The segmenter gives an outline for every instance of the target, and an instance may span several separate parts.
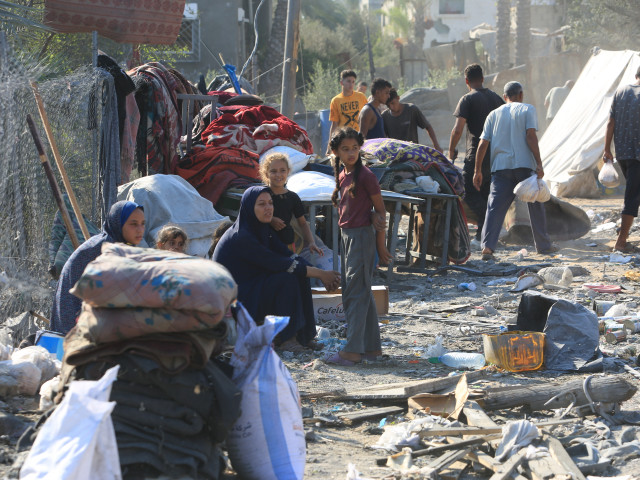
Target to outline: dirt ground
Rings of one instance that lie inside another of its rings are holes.
[[[483,352],[482,334],[498,334],[502,325],[514,323],[521,294],[509,292],[511,285],[487,286],[495,277],[483,277],[452,271],[447,274],[395,273],[390,284],[383,273],[376,273],[375,284],[389,286],[390,296],[389,314],[380,318],[384,358],[378,361],[361,363],[353,367],[338,367],[325,364],[320,360],[322,353],[280,354],[302,393],[303,414],[307,417],[335,419],[336,415],[378,405],[374,403],[342,402],[320,394],[341,389],[351,391],[377,385],[448,376],[455,370],[440,364],[429,363],[426,350],[441,335],[445,349],[454,352]],[[322,421],[306,423],[307,455],[305,478],[310,480],[427,478],[418,476],[404,476],[388,467],[377,467],[375,459],[388,455],[386,451],[370,448],[379,440],[381,419],[348,426]],[[570,291],[549,293],[589,306],[593,299],[581,285],[596,282],[623,285],[625,289],[619,294],[596,294],[596,300],[638,301],[636,290],[639,286],[621,276],[627,270],[639,270],[640,256],[625,266],[607,262],[615,236],[614,229],[589,234],[577,240],[557,243],[561,250],[552,257],[537,255],[532,245],[501,245],[496,252],[497,261],[522,266],[545,262],[558,266],[582,265],[591,275],[575,278]],[[579,374],[559,374],[543,370],[533,372],[513,373],[496,370],[472,386],[480,388],[522,384],[540,384],[555,380],[566,381],[587,376]],[[597,215],[592,226],[618,220],[622,199],[605,198],[596,200],[570,200],[587,211],[592,210]],[[0,440],[0,476],[16,479],[17,469],[11,466],[15,458],[15,440],[4,428]],[[18,397],[0,405],[2,411],[33,422],[38,418],[37,399]],[[552,411],[531,412],[519,408],[488,413],[499,426],[510,420],[525,418],[552,419],[556,413]],[[635,366],[635,357],[640,351],[640,335],[635,334],[619,345],[601,344],[603,351],[627,357],[630,365]],[[639,479],[640,459],[613,464],[602,476],[630,475]],[[497,310],[497,314],[485,317],[472,316],[473,308],[487,303]],[[638,412],[640,404],[640,393],[622,405],[623,412]],[[334,343],[344,335],[344,326],[335,323],[322,325],[330,329]],[[490,478],[488,471],[468,469],[459,478]],[[479,250],[475,250],[466,266],[486,268],[488,264],[480,260]],[[404,413],[381,420],[388,426],[405,421]],[[476,291],[460,291],[458,285],[463,282],[475,282]],[[562,439],[569,429],[565,426],[552,428],[551,433]],[[350,462],[361,473],[360,477],[346,477]],[[621,373],[626,380],[638,387],[640,380],[627,373]],[[424,466],[435,457],[426,456],[415,460],[418,466]],[[596,420],[595,416],[583,419],[570,415],[579,427],[586,420]],[[640,227],[634,227],[631,240],[640,241]],[[526,247],[528,254],[520,260],[517,252]],[[636,346],[635,355],[628,355],[629,346]],[[400,231],[406,231],[406,217]],[[614,427],[611,431],[618,431],[623,427]]]
[[[347,367],[330,366],[314,360],[318,355],[285,356],[285,362],[303,394],[303,406],[311,408],[315,417],[323,417],[380,405],[307,398],[307,394],[331,391],[340,388],[355,390],[374,385],[440,377],[450,374],[454,370],[443,365],[429,363],[424,351],[440,335],[444,338],[443,345],[448,351],[483,352],[482,333],[497,334],[501,325],[514,323],[521,294],[508,292],[511,286],[486,286],[497,277],[479,277],[453,271],[445,275],[430,276],[418,273],[394,273],[390,289],[389,315],[380,318],[384,360]],[[561,251],[550,257],[536,254],[533,246],[514,245],[502,246],[496,252],[498,262],[514,263],[523,267],[536,263],[549,262],[556,266],[583,265],[592,275],[575,278],[570,292],[547,292],[589,306],[593,300],[581,286],[586,283],[622,284],[625,288],[621,294],[596,294],[596,300],[637,301],[636,285],[622,277],[623,272],[638,268],[636,264],[618,265],[607,262],[616,233],[615,229],[597,233],[590,233],[577,240],[557,243]],[[379,419],[351,426],[333,426],[320,422],[307,425],[307,459],[305,479],[346,479],[349,463],[353,463],[364,478],[422,478],[418,477],[403,477],[389,467],[377,467],[374,459],[388,455],[385,451],[370,448],[380,437]],[[521,384],[539,384],[552,379],[566,381],[587,376],[578,374],[559,375],[555,372],[541,371],[514,373],[499,371],[473,386],[482,387]],[[592,209],[598,216],[594,225],[618,220],[622,200],[606,198],[595,200],[570,200],[587,211]],[[512,411],[490,412],[491,418],[499,424],[515,419],[553,417],[554,411],[530,412],[516,408]],[[640,469],[640,458],[612,466],[603,476],[630,474],[636,478]],[[635,334],[619,345],[601,344],[603,351],[620,353],[628,346],[640,347],[640,335]],[[487,317],[472,316],[471,309],[487,303],[495,307],[499,314]],[[622,405],[622,411],[639,411],[640,393]],[[476,249],[466,265],[484,268]],[[460,478],[490,478],[490,473],[470,471]],[[459,291],[458,284],[473,281],[477,286],[477,291]],[[387,425],[407,420],[403,415],[386,418]],[[627,373],[622,373],[625,379],[638,386],[640,380]],[[415,464],[424,466],[435,457],[421,457]],[[524,247],[530,253],[520,261],[516,253]],[[335,336],[341,331],[338,325],[327,325]],[[463,307],[450,313],[436,313],[458,305]],[[632,230],[631,242],[640,240],[640,235]],[[551,431],[562,438],[562,428],[557,428]],[[375,283],[386,284],[386,280],[378,275]],[[630,365],[635,367],[635,357],[631,357]],[[581,424],[582,420],[576,417],[576,423]]]

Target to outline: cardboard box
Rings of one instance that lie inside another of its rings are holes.
[[[333,292],[329,293],[323,288],[312,288],[312,296],[315,315],[317,321],[345,320],[345,314],[342,302],[341,288]],[[372,291],[378,315],[387,315],[389,307],[389,295],[387,286],[372,286]]]

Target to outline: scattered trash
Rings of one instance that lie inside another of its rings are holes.
[[[573,280],[573,275],[571,269],[567,267],[548,267],[540,270],[538,273],[544,280],[545,287],[553,286],[566,287],[570,287]]]
[[[591,233],[598,233],[609,230],[615,229],[617,225],[616,224],[615,222],[608,222],[603,224],[602,224],[592,229],[591,228]]]
[[[519,449],[528,445],[535,439],[540,436],[539,430],[534,424],[527,420],[509,421],[502,429],[503,438],[496,450],[495,459],[499,462],[501,462]]]
[[[443,364],[453,368],[471,368],[475,369],[482,368],[486,363],[484,355],[479,353],[457,352],[452,352],[436,357],[429,357],[429,363],[443,363]]]
[[[475,291],[477,287],[476,288],[476,284],[474,282],[470,282],[468,283],[460,283],[457,288],[462,291]]]
[[[425,352],[425,356],[430,357],[439,357],[447,352],[443,345],[443,335],[437,335],[435,339],[435,343],[428,346]]]
[[[518,292],[526,290],[544,284],[544,279],[540,275],[533,273],[527,273],[519,277],[512,289],[509,290],[512,292]]]
[[[488,316],[488,313],[484,308],[480,307],[476,307],[472,309],[471,312],[473,316],[486,317]]]
[[[630,262],[633,258],[632,256],[626,256],[622,254],[616,252],[612,252],[609,258],[609,262],[614,263],[625,264]]]
[[[513,284],[517,283],[518,277],[512,277],[510,278],[501,278],[489,281],[486,285],[489,286],[499,286]]]
[[[316,339],[319,341],[324,341],[328,340],[331,336],[331,331],[324,327],[318,326],[316,327],[317,331],[317,334]]]
[[[603,316],[606,317],[619,317],[627,315],[630,313],[628,310],[627,306],[624,304],[614,304],[605,312]]]
[[[590,284],[583,284],[583,288],[594,291],[600,293],[620,293],[622,289],[619,285]]]
[[[624,273],[624,277],[628,280],[633,281],[640,281],[640,271],[628,271]]]

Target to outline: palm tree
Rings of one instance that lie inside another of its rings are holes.
[[[528,62],[530,55],[530,48],[531,36],[530,32],[531,22],[531,4],[530,0],[518,0],[516,8],[516,16],[517,20],[516,27],[516,32],[515,61],[516,65],[522,65]]]
[[[501,71],[509,68],[510,63],[509,58],[510,30],[510,0],[497,0],[497,30],[496,53],[496,70]]]

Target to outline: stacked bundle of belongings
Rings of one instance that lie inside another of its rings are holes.
[[[443,155],[434,148],[409,142],[392,139],[381,138],[366,141],[362,148],[363,153],[379,160],[381,164],[375,165],[372,172],[381,168],[385,169],[379,174],[381,189],[397,191],[411,196],[413,191],[398,187],[409,182],[415,183],[415,179],[422,176],[429,176],[440,185],[439,193],[457,195],[462,198],[464,194],[464,184],[461,172]],[[450,261],[457,264],[463,263],[470,257],[470,241],[466,217],[464,213],[461,200],[458,198],[458,208],[453,211],[450,226],[448,255]],[[443,238],[440,229],[444,229],[444,223],[439,215],[436,222],[429,223],[434,230],[435,235],[431,234],[430,238],[434,239],[434,244],[427,245],[427,252],[437,256],[437,250],[443,247],[437,243]],[[434,208],[438,208],[438,200],[434,198],[433,203]],[[416,183],[415,194],[419,195],[420,189]],[[416,229],[421,230],[421,218]],[[417,240],[421,241],[422,235],[416,235]],[[419,249],[419,245],[413,247]]]
[[[135,137],[135,156],[139,172],[143,175],[161,173],[173,173],[178,159],[177,148],[181,134],[181,118],[182,106],[181,101],[176,98],[178,93],[198,94],[197,88],[193,86],[176,70],[155,62],[151,62],[128,71],[135,85],[135,101],[131,108],[137,107],[137,116],[139,123]],[[129,106],[127,102],[127,114],[129,119]],[[197,114],[197,103],[196,110],[193,114]]]
[[[123,478],[152,478],[162,474],[177,477],[183,475],[193,478],[218,479],[225,465],[218,447],[239,415],[240,393],[225,372],[227,365],[212,359],[220,353],[226,337],[227,325],[222,319],[229,306],[236,299],[237,287],[228,271],[214,262],[171,252],[138,248],[119,244],[106,244],[101,255],[87,267],[71,293],[83,299],[83,307],[77,323],[64,340],[65,352],[60,383],[65,386],[73,379],[97,380],[112,366],[120,365],[117,381],[113,384],[110,400],[117,402],[112,414]]]
[[[313,148],[306,131],[297,124],[271,107],[262,105],[249,106],[245,105],[232,105],[219,108],[217,117],[193,140],[200,143],[193,147],[193,151],[184,156],[178,163],[174,173],[184,178],[196,188],[201,195],[216,204],[220,197],[227,188],[245,188],[251,184],[258,182],[259,156],[275,146],[286,146],[307,154],[313,153]]]

